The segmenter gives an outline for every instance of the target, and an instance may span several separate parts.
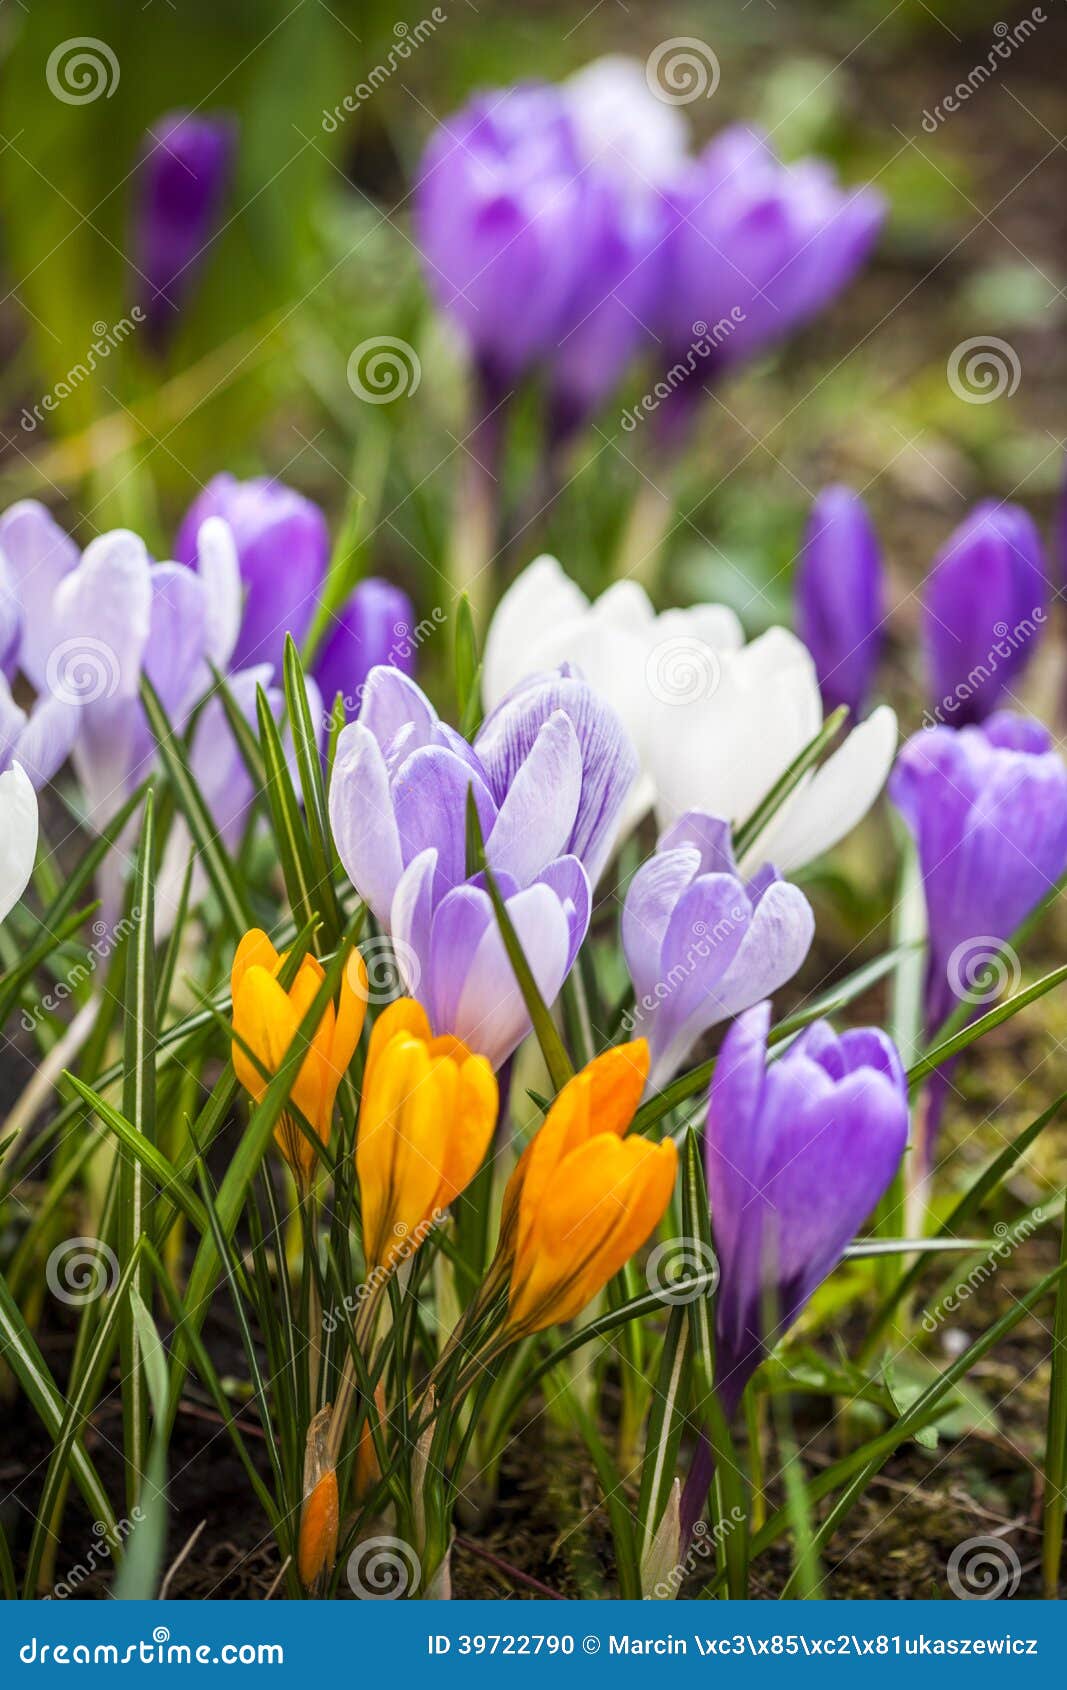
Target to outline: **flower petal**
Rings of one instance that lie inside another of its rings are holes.
[[[0,775],[0,813],[3,817],[3,826],[0,832],[0,920],[4,919],[23,894],[32,873],[36,856],[38,837],[38,809],[36,793],[26,773],[17,762]]]
[[[851,731],[844,743],[785,804],[746,855],[746,864],[773,861],[783,874],[797,870],[827,851],[856,826],[873,804],[886,781],[897,747],[897,725],[895,713],[889,706],[879,706],[867,720]]]

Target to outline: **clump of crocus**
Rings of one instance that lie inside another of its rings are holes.
[[[402,998],[387,1006],[374,1022],[364,1075],[355,1158],[362,1205],[364,1255],[368,1274],[389,1270],[416,1250],[432,1225],[467,1186],[484,1159],[497,1120],[498,1086],[490,1064],[449,1034],[433,1038],[425,1009],[411,998]]]
[[[512,1176],[504,1197],[496,1269],[509,1268],[508,1306],[502,1337],[508,1342],[575,1317],[648,1239],[665,1212],[675,1181],[677,1152],[671,1139],[655,1145],[641,1136],[625,1137],[638,1107],[648,1074],[649,1051],[643,1039],[604,1052],[563,1087]]]
[[[1020,506],[989,500],[980,503],[949,539],[930,572],[923,595],[925,649],[934,721],[958,727],[984,720],[1016,682],[1035,651],[1047,620],[1048,580],[1042,542],[1032,518]]]
[[[196,278],[203,265],[206,250],[219,227],[231,171],[234,142],[233,120],[176,111],[159,118],[146,137],[137,175],[137,201],[134,232],[134,262],[152,347],[162,350],[173,335]]]
[[[255,928],[244,935],[235,954],[231,975],[234,1030],[243,1044],[235,1039],[231,1053],[238,1081],[258,1103],[262,1098],[272,1077],[281,1066],[300,1025],[322,985],[325,972],[316,958],[304,956],[292,984],[286,990],[278,979],[288,953],[278,954],[265,932]],[[329,1141],[334,1101],[341,1081],[353,1057],[363,1025],[368,995],[366,967],[358,951],[353,950],[344,967],[337,1004],[328,1004],[293,1083],[289,1101],[324,1145]],[[315,1148],[291,1110],[283,1110],[274,1129],[276,1142],[301,1187],[307,1187],[316,1158]]]
[[[862,497],[845,485],[826,487],[813,502],[804,537],[795,586],[797,632],[814,658],[824,705],[829,712],[845,704],[855,719],[863,713],[870,695],[883,639],[884,600],[880,544]]]

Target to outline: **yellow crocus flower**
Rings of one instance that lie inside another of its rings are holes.
[[[497,1119],[498,1086],[490,1064],[451,1035],[433,1037],[425,1010],[414,999],[402,998],[389,1005],[375,1020],[365,1067],[356,1151],[367,1270],[388,1269],[419,1246],[433,1220],[466,1188],[486,1155]]]
[[[276,978],[285,961],[262,930],[254,929],[244,935],[235,953],[231,974],[233,1027],[270,1076],[277,1072],[324,978],[323,966],[312,955],[305,956],[287,992]],[[363,1025],[368,994],[366,966],[355,949],[346,962],[336,1005],[328,1004],[291,1089],[291,1100],[325,1145],[329,1141],[335,1094],[354,1054]],[[315,1150],[293,1116],[283,1111],[275,1127],[275,1140],[297,1178],[306,1184],[315,1159]],[[231,1053],[237,1080],[257,1102],[263,1097],[269,1082],[235,1041]]]
[[[511,1261],[510,1286],[506,1332],[513,1339],[575,1317],[650,1236],[667,1208],[676,1176],[677,1154],[672,1140],[655,1145],[640,1137],[624,1138],[638,1107],[647,1077],[649,1060],[646,1042],[639,1040],[603,1053],[565,1085],[518,1165],[505,1193],[498,1257]]]

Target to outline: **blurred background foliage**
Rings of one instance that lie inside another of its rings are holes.
[[[837,477],[865,489],[888,545],[900,607],[898,657],[908,667],[912,587],[966,506],[987,492],[1022,499],[1047,519],[1061,470],[1063,359],[1062,54],[1067,37],[1060,0],[1048,0],[1048,21],[957,114],[928,134],[921,119],[989,51],[1002,8],[976,0],[849,0],[836,4],[561,4],[460,0],[354,113],[323,119],[431,11],[344,0],[2,0],[0,33],[4,62],[0,163],[4,444],[0,472],[5,500],[31,493],[61,505],[81,540],[117,521],[140,525],[163,556],[181,510],[215,470],[278,473],[324,503],[336,528],[354,495],[362,501],[367,566],[405,581],[424,615],[443,596],[443,551],[468,411],[462,350],[429,307],[410,233],[410,180],[431,128],[473,90],[530,76],[561,77],[605,51],[646,54],[667,36],[692,35],[713,45],[723,71],[715,97],[682,107],[697,145],[730,120],[762,124],[785,157],[820,151],[851,181],[874,180],[891,201],[891,218],[874,263],[827,318],[721,388],[684,462],[669,466],[676,507],[662,598],[720,597],[738,604],[750,633],[783,615],[799,530],[813,492]],[[165,361],[153,361],[135,332],[33,430],[18,418],[84,359],[96,325],[117,323],[136,298],[128,246],[139,149],[148,125],[176,106],[234,114],[240,139],[228,212]],[[641,443],[618,428],[624,393],[577,448],[568,485],[538,528],[524,532],[506,562],[511,570],[548,544],[591,589],[609,574],[630,503],[649,468]],[[345,379],[348,354],[363,338],[388,332],[416,346],[424,375],[416,396],[386,407],[360,404]],[[1024,376],[1015,397],[988,406],[961,403],[944,379],[951,348],[977,333],[1006,337],[1020,356]],[[108,43],[121,72],[110,96],[70,105],[49,94],[45,70],[56,43],[87,34]],[[539,417],[530,402],[509,465],[508,499],[518,509],[533,471]]]

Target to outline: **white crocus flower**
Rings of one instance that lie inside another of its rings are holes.
[[[36,793],[26,773],[16,761],[0,777],[0,920],[4,919],[21,897],[28,883],[35,861],[38,839],[38,807]]]
[[[824,716],[814,664],[806,647],[788,630],[775,626],[742,649],[722,654],[720,677],[712,688],[667,702],[654,701],[646,734],[649,770],[655,785],[657,818],[664,829],[693,808],[743,825],[821,727]],[[892,765],[897,743],[896,716],[888,706],[881,706],[850,732],[842,745],[802,782],[747,851],[741,867],[752,869],[769,860],[784,874],[794,872],[829,849],[855,827],[877,798]]]
[[[553,558],[544,555],[528,566],[504,595],[489,628],[484,655],[483,689],[490,709],[521,679],[568,662],[613,704],[638,750],[641,770],[619,829],[622,837],[654,803],[663,830],[694,809],[742,825],[822,727],[823,711],[814,663],[805,645],[790,632],[777,626],[745,646],[739,620],[729,608],[711,604],[656,614],[644,590],[631,580],[615,583],[592,603]],[[895,712],[884,706],[875,710],[794,792],[746,854],[742,867],[750,872],[768,860],[786,875],[828,850],[856,826],[879,795],[892,763],[898,739]]]
[[[483,696],[488,711],[522,680],[569,662],[615,709],[637,750],[641,771],[632,789],[619,828],[624,836],[649,809],[656,795],[653,781],[652,704],[716,686],[725,654],[740,650],[744,635],[735,613],[724,606],[708,604],[656,614],[644,589],[634,581],[617,581],[592,603],[552,556],[543,555],[528,565],[504,595],[491,622],[484,651]]]

